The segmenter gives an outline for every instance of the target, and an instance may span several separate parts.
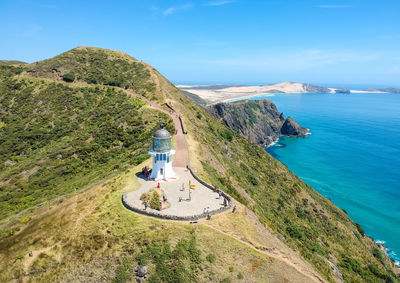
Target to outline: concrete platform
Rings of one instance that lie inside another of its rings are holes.
[[[177,178],[168,182],[164,181],[154,182],[156,181],[148,181],[142,178],[139,178],[139,182],[141,186],[138,190],[127,193],[125,201],[128,206],[138,209],[145,210],[140,197],[144,192],[149,192],[151,188],[156,188],[159,182],[160,184],[160,188],[164,193],[170,206],[167,208],[160,211],[158,210],[154,210],[149,207],[147,209],[148,212],[155,212],[161,215],[179,216],[180,217],[202,214],[204,209],[208,207],[210,211],[220,210],[223,206],[224,200],[223,196],[220,199],[218,193],[214,192],[197,181],[186,168],[178,167],[174,167]],[[189,190],[187,187],[189,181],[197,187],[193,190],[191,190],[191,200],[189,200]],[[182,184],[185,183],[185,188],[182,192]],[[178,200],[182,197],[182,201]]]

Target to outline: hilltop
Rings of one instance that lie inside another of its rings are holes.
[[[90,47],[79,47],[50,59],[20,67],[0,66],[0,170],[1,229],[0,234],[0,281],[105,281],[124,282],[133,280],[132,268],[139,262],[149,265],[152,282],[234,281],[261,282],[357,281],[376,282],[399,282],[393,263],[348,215],[306,184],[261,148],[230,129],[190,99],[152,67],[120,52]],[[136,173],[150,161],[146,151],[150,146],[152,133],[161,121],[166,123],[169,131],[174,132],[173,124],[168,115],[150,108],[142,97],[162,105],[166,103],[182,116],[187,134],[186,139],[189,149],[189,162],[201,178],[231,194],[238,206],[238,213],[224,213],[196,225],[155,219],[132,213],[123,207],[121,201],[122,192],[138,189]]]

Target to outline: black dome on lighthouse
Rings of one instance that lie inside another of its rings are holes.
[[[155,132],[153,137],[156,138],[170,138],[171,136],[169,132],[163,128],[160,129]]]

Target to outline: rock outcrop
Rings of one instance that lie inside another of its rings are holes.
[[[282,135],[293,137],[306,137],[304,136],[308,133],[308,129],[302,127],[295,121],[290,117],[288,117],[283,124],[280,131]]]
[[[289,117],[285,120],[283,113],[280,113],[274,103],[271,100],[266,99],[262,100],[247,100],[230,103],[220,103],[207,107],[207,110],[214,116],[220,119],[227,126],[238,133],[244,136],[254,143],[263,146],[267,146],[276,141],[280,135],[295,137],[305,137],[308,131],[308,129],[302,127],[295,121]]]

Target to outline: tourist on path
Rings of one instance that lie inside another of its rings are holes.
[[[147,210],[147,206],[148,206],[147,200],[146,199],[144,203],[145,209],[146,210]]]
[[[224,196],[224,202],[223,203],[225,208],[227,205],[227,200]]]

